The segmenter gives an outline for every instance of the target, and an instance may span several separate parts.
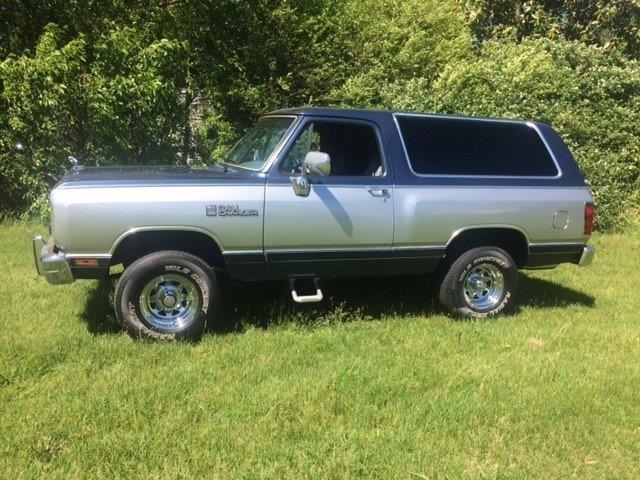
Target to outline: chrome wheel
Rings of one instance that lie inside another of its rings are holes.
[[[171,274],[157,276],[149,281],[143,289],[140,298],[140,306],[143,317],[154,328],[164,331],[175,331],[185,326],[191,322],[200,308],[200,301],[196,286],[192,281],[185,277]]]
[[[490,309],[494,307],[501,301],[505,287],[504,277],[502,271],[495,265],[488,263],[482,263],[472,268],[467,274],[463,281],[463,286],[465,298],[468,304],[473,308],[479,310]]]

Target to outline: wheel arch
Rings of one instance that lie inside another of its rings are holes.
[[[180,227],[143,227],[133,228],[123,233],[114,243],[110,251],[111,259],[110,265],[117,265],[121,263],[126,265],[147,254],[162,250],[180,250],[199,257],[212,267],[226,270],[227,266],[223,254],[223,250],[218,239],[210,232],[200,228],[179,226]]]
[[[469,249],[481,246],[496,246],[506,251],[512,257],[518,268],[522,268],[527,264],[529,253],[529,237],[525,230],[520,227],[513,225],[479,225],[477,226],[470,226],[460,229],[453,233],[446,244],[445,253],[445,258],[452,258]]]

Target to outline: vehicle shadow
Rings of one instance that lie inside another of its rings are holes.
[[[94,282],[94,285],[90,289],[80,318],[85,322],[90,333],[94,335],[110,334],[119,333],[122,329],[116,317],[113,307],[113,300],[114,282],[110,280],[103,280]]]
[[[221,320],[208,326],[208,332],[221,334],[239,332],[251,327],[264,329],[282,324],[293,324],[312,327],[335,323],[345,323],[353,321],[378,321],[393,317],[431,316],[442,312],[437,300],[437,292],[434,280],[429,276],[417,276],[413,275],[370,278],[346,278],[326,280],[322,284],[325,301],[314,304],[297,304],[293,302],[285,282],[249,283],[227,281],[223,283],[222,292]],[[595,305],[594,297],[551,281],[531,277],[523,273],[520,279],[518,306],[514,315],[523,307],[550,308],[578,305],[591,308]],[[90,290],[81,318],[86,322],[89,331],[94,335],[111,334],[121,331],[112,307],[113,282],[97,282]]]
[[[248,327],[265,328],[287,322],[310,326],[336,322],[347,322],[356,320],[377,321],[392,317],[410,317],[417,316],[428,317],[443,312],[437,300],[437,286],[432,276],[418,276],[414,275],[371,278],[350,278],[326,280],[322,284],[325,301],[315,304],[294,304],[284,283],[249,284],[235,283],[226,284],[222,291],[226,302],[221,321],[209,328],[216,333],[239,332]],[[523,273],[520,278],[518,306],[511,315],[516,314],[524,307],[551,308],[578,305],[591,308],[595,305],[594,297],[551,281],[531,277]]]

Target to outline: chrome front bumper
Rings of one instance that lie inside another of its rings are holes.
[[[590,265],[593,261],[595,257],[596,253],[596,249],[591,246],[587,245],[583,247],[583,252],[579,261],[578,265],[582,267]]]
[[[49,283],[55,285],[71,283],[75,280],[65,254],[60,251],[56,253],[52,241],[45,242],[42,236],[37,236],[32,241],[36,267],[38,274],[44,276]]]

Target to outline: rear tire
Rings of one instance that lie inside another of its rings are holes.
[[[451,265],[446,272],[440,286],[439,293],[439,299],[441,303],[448,312],[457,317],[480,318],[499,315],[506,312],[513,306],[518,286],[518,270],[516,264],[508,253],[497,247],[486,246],[472,249],[461,254]]]
[[[134,262],[124,270],[116,286],[114,300],[114,305],[117,318],[132,337],[158,340],[181,340],[196,341],[200,339],[206,326],[208,318],[215,319],[220,299],[218,283],[214,273],[208,264],[196,256],[180,251],[160,251],[145,256]]]

